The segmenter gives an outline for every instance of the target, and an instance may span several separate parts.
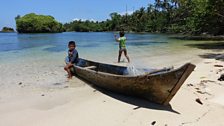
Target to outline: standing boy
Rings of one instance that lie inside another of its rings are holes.
[[[118,43],[119,41],[119,50],[118,61],[119,64],[120,60],[121,56],[123,51],[125,56],[127,59],[129,63],[130,61],[129,56],[127,54],[126,43],[126,39],[124,31],[122,31],[118,34],[120,34],[120,36],[118,39],[116,35],[115,34],[115,39]]]

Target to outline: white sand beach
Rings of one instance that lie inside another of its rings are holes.
[[[66,74],[63,70],[63,66],[54,66],[56,65],[46,66],[46,62],[39,62],[38,57],[35,62],[24,61],[21,59],[16,69],[11,66],[15,63],[11,62],[4,66],[1,64],[1,69],[0,73],[1,77],[0,86],[0,126],[73,126],[75,125],[84,126],[148,126],[152,125],[159,126],[220,126],[224,125],[223,117],[224,113],[224,82],[218,81],[217,80],[220,74],[224,72],[224,67],[216,67],[213,65],[224,65],[222,61],[211,59],[201,59],[196,62],[196,68],[172,100],[169,106],[162,106],[137,98],[125,96],[118,94],[105,91],[100,91],[94,87],[74,77],[70,82],[66,80]],[[195,101],[198,97],[203,104],[202,105]]]
[[[0,126],[224,126],[224,0],[127,0],[114,1],[92,0],[69,0],[65,1],[59,0],[2,0],[0,10],[0,58]],[[124,94],[140,96],[145,98],[124,95]],[[68,70],[76,65],[73,70]],[[161,103],[166,105],[155,104]]]

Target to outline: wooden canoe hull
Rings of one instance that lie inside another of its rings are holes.
[[[168,105],[170,101],[179,89],[184,82],[195,68],[195,65],[191,64],[192,63],[188,63],[177,69],[174,69],[170,71],[156,74],[149,74],[138,76],[128,76],[112,74],[83,68],[84,67],[74,66],[75,74],[83,79],[92,83],[102,88],[115,92],[122,93],[122,94],[138,96],[159,104]],[[91,61],[89,61],[93,63],[95,62]]]

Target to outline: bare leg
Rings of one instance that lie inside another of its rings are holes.
[[[127,50],[125,48],[124,52],[125,56],[127,59],[130,64],[130,59],[128,55],[127,54]]]
[[[68,69],[68,79],[72,79],[72,74],[70,69]]]
[[[64,68],[65,72],[66,70],[68,74],[68,78],[71,79],[72,79],[72,75],[71,70],[70,70],[73,65],[71,64],[67,64]]]
[[[118,63],[120,63],[121,55],[122,55],[122,51],[119,51],[118,59]]]

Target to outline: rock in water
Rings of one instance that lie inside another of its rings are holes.
[[[218,80],[220,81],[224,81],[224,74],[222,74]]]

